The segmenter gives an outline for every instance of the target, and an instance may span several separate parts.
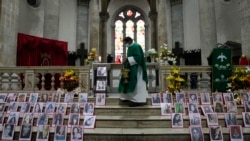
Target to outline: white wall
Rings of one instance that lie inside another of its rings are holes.
[[[68,50],[71,51],[76,51],[77,46],[76,43],[76,37],[77,13],[77,0],[60,0],[60,7],[59,24],[59,40],[68,42]]]
[[[224,43],[227,41],[232,41],[240,43],[241,41],[241,29],[240,20],[241,22],[240,16],[241,18],[240,11],[239,2],[234,0],[233,0],[230,2],[223,2],[223,0],[215,0],[215,6],[216,20],[217,38],[218,43]]]
[[[184,35],[184,50],[200,49],[200,30],[199,13],[199,5],[198,1],[200,0],[183,0],[183,17]]]

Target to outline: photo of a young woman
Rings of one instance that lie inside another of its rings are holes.
[[[172,127],[183,127],[183,119],[182,114],[178,113],[172,113]]]
[[[82,141],[83,139],[83,128],[84,130],[83,126],[72,126],[71,130],[72,128],[71,133],[71,141]]]
[[[222,131],[221,126],[209,126],[209,130],[210,136],[211,141],[223,141],[223,135]]]
[[[14,129],[15,125],[13,124],[4,124],[2,136],[2,140],[13,140],[14,133]]]

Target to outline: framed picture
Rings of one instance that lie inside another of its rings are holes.
[[[214,105],[214,112],[220,113],[224,113],[224,107],[223,102],[215,102]]]
[[[0,112],[4,112],[5,110],[5,102],[1,102],[0,105]]]
[[[216,102],[223,102],[222,93],[215,92],[217,93],[212,93],[213,99],[214,104]]]
[[[189,103],[188,106],[188,110],[189,114],[192,113],[199,113],[198,106],[196,103]]]
[[[60,103],[57,105],[57,109],[56,112],[59,113],[66,114],[67,108],[67,103]]]
[[[22,102],[21,108],[20,112],[23,113],[25,113],[30,112],[31,104],[28,102]]]
[[[210,93],[200,93],[201,99],[201,104],[204,105],[210,105],[211,104]]]
[[[51,114],[54,113],[56,104],[55,102],[47,102],[46,105],[45,109],[45,113]]]
[[[250,112],[250,101],[245,101],[244,106],[245,112]]]
[[[97,67],[97,76],[100,77],[100,76],[105,77],[107,76],[107,68],[105,67]]]
[[[84,119],[84,128],[94,128],[95,126],[96,116],[92,115],[90,116],[85,116]]]
[[[226,105],[227,105],[227,112],[230,113],[237,113],[237,106],[236,101],[228,101]]]
[[[78,103],[73,103],[71,104],[70,113],[80,113],[80,104]]]
[[[0,102],[5,102],[6,98],[7,98],[7,93],[0,93]]]
[[[242,127],[239,125],[232,125],[234,126],[229,126],[230,133],[230,137],[231,141],[243,141],[244,140],[242,131]]]
[[[191,136],[191,141],[204,141],[204,137],[201,126],[190,126],[189,128]]]
[[[48,115],[45,113],[40,113],[37,120],[37,125],[47,125],[48,121]]]
[[[223,134],[221,126],[209,126],[209,130],[210,138],[211,141],[223,141]]]
[[[79,93],[78,100],[79,103],[83,103],[84,104],[88,102],[88,93]]]
[[[225,113],[225,118],[226,126],[228,127],[232,125],[238,125],[236,115],[235,113]]]
[[[250,112],[242,112],[243,120],[245,128],[246,127],[250,127]]]
[[[63,125],[64,115],[63,113],[54,113],[53,117],[52,126]]]
[[[176,103],[185,103],[185,100],[186,98],[184,93],[177,93],[176,96]]]
[[[83,126],[78,126],[80,125],[76,126],[74,125],[73,127],[72,125],[71,132],[71,141],[83,141],[84,139],[83,135],[85,134],[83,132],[84,128]]]
[[[16,95],[18,94],[14,93],[9,93],[7,96],[6,101],[7,103],[11,102],[15,102],[16,98]]]
[[[204,115],[206,115],[208,113],[213,113],[214,112],[211,105],[201,105],[201,108]]]
[[[246,101],[250,101],[250,100],[249,96],[250,98],[250,93],[244,92],[242,92],[241,95],[242,97],[241,102],[243,105]]]
[[[57,93],[52,93],[52,100],[50,101],[54,102],[58,102],[56,103],[60,102],[61,96],[61,94],[56,92]]]
[[[172,113],[172,117],[171,115],[172,119],[172,126],[173,128],[178,127],[183,127],[183,117],[181,113]]]
[[[4,112],[0,112],[0,125],[2,125],[4,121],[5,113]]]
[[[48,141],[49,139],[49,133],[50,129],[49,131],[49,125],[39,125],[37,128],[37,132],[36,141]]]
[[[48,102],[49,100],[49,94],[47,93],[42,93],[40,97],[39,103],[40,102]]]
[[[234,100],[233,95],[233,93],[223,93],[224,104],[225,103],[226,105],[228,101],[233,101]]]
[[[83,115],[93,115],[94,113],[94,103],[86,103],[84,106],[84,110]]]
[[[199,113],[191,113],[189,114],[190,126],[201,126],[201,118]]]
[[[30,93],[29,102],[33,104],[37,102],[38,100],[38,93]]]
[[[208,127],[209,126],[214,125],[218,125],[219,123],[218,122],[218,118],[217,113],[208,113],[206,114],[207,122]]]
[[[31,140],[32,129],[32,125],[30,124],[22,124],[20,128],[21,132],[20,130],[19,140]]]
[[[19,112],[10,112],[9,116],[7,120],[7,123],[12,124],[18,125],[16,124],[18,124],[19,116]]]
[[[97,80],[96,83],[96,91],[106,91],[106,80]]]
[[[70,113],[69,118],[68,125],[70,126],[75,125],[79,125],[80,118],[80,114],[78,113]]]
[[[163,103],[173,103],[173,98],[171,93],[163,93],[163,101],[162,99]]]
[[[2,140],[13,140],[14,134],[15,125],[13,124],[4,124],[3,129],[2,136]]]
[[[199,104],[198,98],[198,94],[196,93],[188,93],[189,99],[189,103],[194,103]]]
[[[67,126],[65,125],[60,125],[56,126],[55,130],[54,141],[66,141],[67,137]]]
[[[170,115],[172,112],[172,103],[160,103],[161,109],[161,115]]]
[[[160,105],[161,101],[161,94],[159,93],[152,93],[151,96],[152,105]]]
[[[185,114],[185,108],[184,103],[175,103],[175,113],[181,113]]]
[[[34,104],[33,109],[33,113],[42,113],[43,111],[43,103],[42,102],[38,102]]]
[[[18,93],[17,103],[18,102],[25,102],[26,100],[27,93]]]
[[[25,113],[23,117],[22,124],[32,124],[33,126],[33,113]]]
[[[64,98],[64,102],[67,103],[72,103],[73,101],[73,97],[74,97],[73,93],[66,93]]]
[[[96,104],[94,105],[99,106],[104,106],[106,101],[106,93],[98,93],[94,94],[96,95]]]

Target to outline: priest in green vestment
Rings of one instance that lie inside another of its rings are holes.
[[[129,106],[133,107],[138,106],[140,106],[146,104],[146,100],[148,96],[147,86],[148,80],[147,75],[146,64],[144,56],[144,53],[141,46],[137,43],[133,42],[132,38],[128,37],[127,36],[124,40],[124,44],[126,45],[127,49],[127,57],[123,62],[124,67],[129,70],[128,74],[128,78],[121,77],[118,90],[121,94],[120,99],[123,101],[129,101]]]

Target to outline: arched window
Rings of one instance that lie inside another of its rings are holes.
[[[114,26],[114,34],[115,58],[115,62],[117,63],[121,63],[123,56],[126,52],[126,49],[123,44],[123,38],[129,36],[134,39],[134,41],[138,42],[142,47],[145,52],[145,19],[143,15],[140,11],[133,7],[126,7],[121,10],[115,15]]]

